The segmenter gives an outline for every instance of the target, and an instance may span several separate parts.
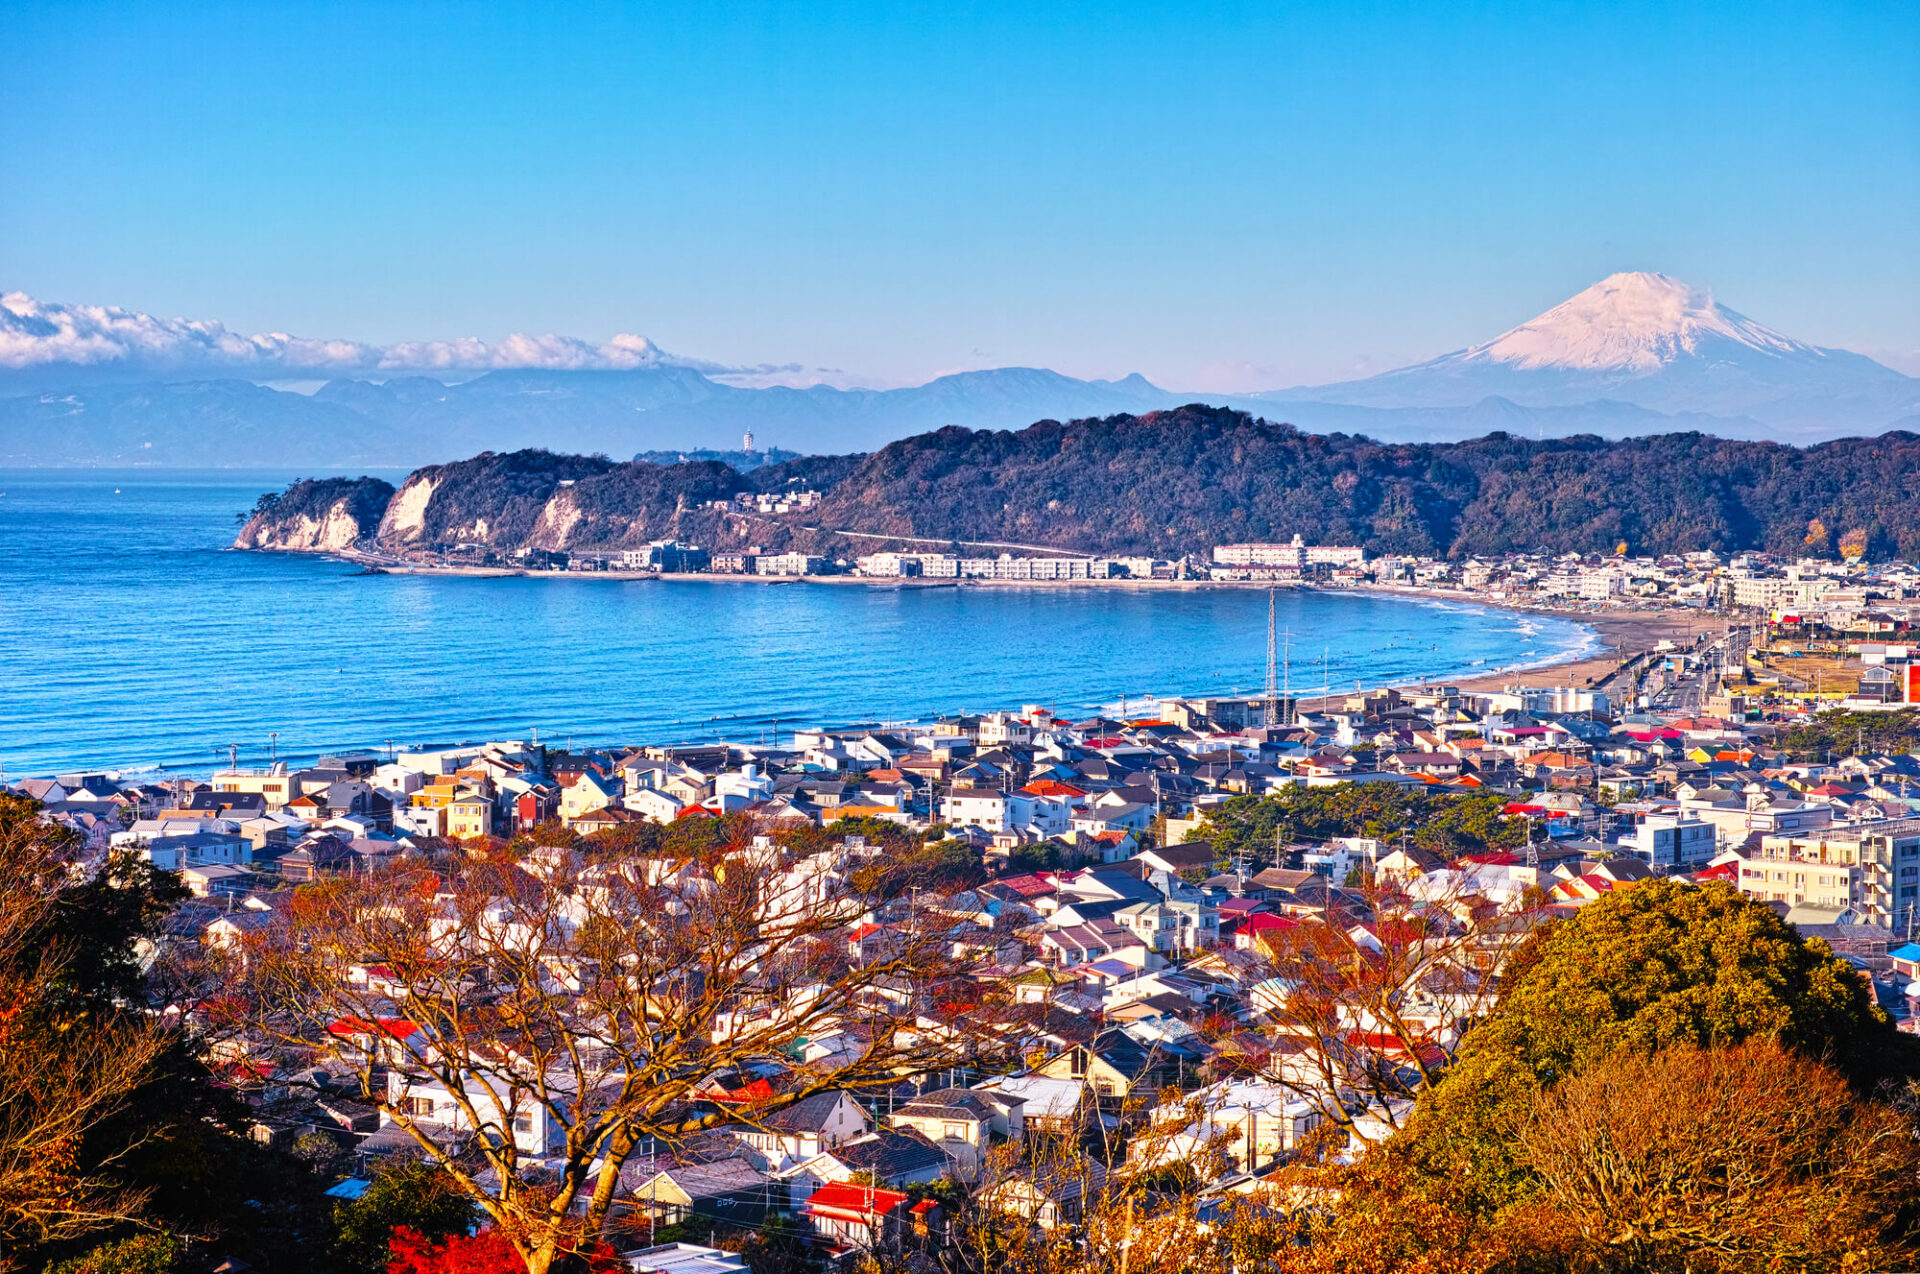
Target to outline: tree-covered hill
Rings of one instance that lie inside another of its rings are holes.
[[[1383,445],[1358,436],[1309,434],[1230,410],[1191,406],[1170,411],[1062,423],[1046,421],[1017,432],[946,429],[895,442],[867,457],[832,493],[818,520],[835,528],[902,535],[1012,541],[1105,552],[1198,553],[1214,543],[1291,537],[1387,551],[1455,555],[1536,549],[1608,551],[1623,540],[1636,551],[1761,549],[1799,553],[1813,518],[1835,531],[1865,529],[1872,556],[1920,556],[1920,436],[1904,433],[1799,447],[1680,434],[1612,441],[1589,437],[1534,441],[1499,433],[1461,443]]]
[[[1920,435],[1902,432],[1800,448],[1687,433],[1611,441],[1593,437],[1531,440],[1499,432],[1461,443],[1385,444],[1352,434],[1311,434],[1226,409],[1190,406],[1168,411],[1039,424],[1017,431],[975,431],[954,427],[899,440],[870,455],[805,457],[740,473],[714,461],[661,465],[532,451],[492,454],[418,470],[392,495],[377,536],[390,547],[472,543],[564,549],[631,545],[672,533],[720,548],[755,543],[838,553],[870,550],[875,541],[834,538],[837,531],[938,541],[1012,542],[1096,553],[1202,554],[1215,543],[1290,538],[1444,557],[1532,550],[1659,553],[1709,549],[1831,553],[1850,532],[1864,535],[1869,556],[1920,558]],[[792,487],[823,489],[828,497],[803,515],[748,520],[698,513],[701,504],[739,492]],[[299,548],[297,529],[276,528],[269,512],[242,546]]]

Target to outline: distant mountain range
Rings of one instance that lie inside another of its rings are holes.
[[[217,325],[46,306],[14,293],[0,299],[0,465],[408,467],[443,456],[532,446],[622,458],[641,452],[731,451],[750,430],[760,445],[816,454],[870,451],[890,441],[952,424],[980,430],[1151,411],[1197,402],[1232,407],[1315,432],[1350,432],[1389,442],[1462,439],[1486,434],[1627,436],[1690,431],[1800,443],[1920,426],[1920,382],[1855,353],[1807,345],[1749,320],[1687,285],[1658,274],[1617,274],[1489,342],[1362,381],[1236,396],[1164,390],[1140,376],[1088,381],[1030,367],[968,372],[897,390],[736,386],[725,382],[730,370],[673,358],[635,336],[597,346],[550,337],[516,337],[495,345],[372,346],[228,334]],[[380,375],[385,370],[457,365],[462,358],[491,366],[517,358],[542,363],[456,376]],[[257,383],[353,367],[309,395]]]
[[[1649,431],[1628,424],[1656,412],[1724,435],[1805,441],[1863,431],[1877,433],[1920,411],[1920,382],[1856,353],[1813,346],[1769,329],[1721,305],[1709,295],[1658,273],[1612,275],[1544,314],[1481,345],[1359,381],[1257,395],[1258,400],[1398,411],[1501,410],[1514,405],[1564,421],[1588,414],[1600,433]]]

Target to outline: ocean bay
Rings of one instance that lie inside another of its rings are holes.
[[[1092,586],[896,588],[868,585],[626,581],[587,576],[486,578],[360,573],[353,566],[316,557],[228,552],[237,514],[292,475],[249,472],[40,470],[0,473],[0,762],[9,776],[80,766],[209,770],[235,745],[242,763],[309,758],[336,748],[538,735],[557,743],[769,738],[777,727],[909,719],[1043,702],[1070,714],[1166,694],[1253,692],[1264,681],[1267,596],[1255,588],[1150,589]],[[1302,592],[1279,595],[1277,625],[1291,636],[1293,689],[1307,692],[1535,665],[1590,648],[1591,632],[1568,619],[1375,596]]]

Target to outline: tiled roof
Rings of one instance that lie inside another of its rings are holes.
[[[900,1115],[956,1115],[984,1121],[991,1118],[991,1113],[982,1099],[975,1093],[966,1089],[943,1089],[921,1095],[899,1110]]]
[[[881,1130],[871,1136],[843,1144],[833,1152],[835,1158],[853,1169],[871,1172],[877,1181],[893,1180],[930,1169],[944,1169],[947,1161],[946,1153],[918,1133],[896,1130]]]
[[[863,1221],[887,1214],[905,1203],[909,1196],[899,1192],[847,1182],[833,1182],[820,1187],[813,1192],[805,1206],[809,1215],[822,1215]]]

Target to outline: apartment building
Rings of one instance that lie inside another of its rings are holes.
[[[1741,890],[1766,900],[1821,905],[1854,905],[1866,922],[1902,929],[1920,905],[1920,817],[1822,828],[1809,834],[1766,836],[1756,857],[1742,863]],[[1748,869],[1765,875],[1746,876]]]

